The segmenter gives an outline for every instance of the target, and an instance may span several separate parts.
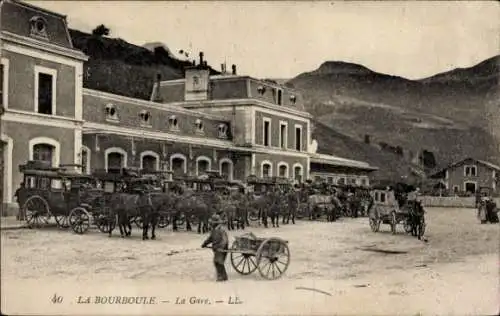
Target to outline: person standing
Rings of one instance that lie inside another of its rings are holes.
[[[16,191],[14,195],[15,198],[18,205],[18,209],[17,220],[23,221],[26,220],[26,217],[22,209],[21,200],[21,193],[25,187],[25,183],[23,182],[21,182],[20,186]]]
[[[205,248],[211,243],[214,256],[213,260],[217,275],[217,281],[219,282],[228,280],[227,273],[225,267],[225,261],[227,256],[227,252],[229,244],[228,237],[227,233],[223,227],[223,222],[218,214],[214,214],[211,219],[212,229],[209,236],[203,243],[201,247]]]

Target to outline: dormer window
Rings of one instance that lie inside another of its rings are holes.
[[[139,119],[140,117],[141,122],[140,122],[142,126],[151,126],[151,114],[150,112],[146,110],[142,110],[139,114]]]
[[[46,31],[47,24],[46,20],[40,16],[36,16],[30,19],[30,35],[34,37],[45,39],[48,39],[47,30]]]
[[[169,125],[169,129],[172,130],[177,131],[179,130],[178,121],[177,117],[174,115],[173,115],[169,117],[168,121]]]
[[[277,103],[278,105],[282,105],[282,97],[283,91],[281,89],[277,89]]]
[[[106,120],[111,121],[118,121],[119,118],[118,117],[117,110],[115,105],[110,103],[111,104],[107,104],[105,108]]]
[[[221,138],[227,138],[228,127],[227,124],[219,124],[218,127],[218,137]]]
[[[195,124],[196,132],[201,133],[203,133],[204,129],[204,127],[203,123],[201,119],[196,119]]]

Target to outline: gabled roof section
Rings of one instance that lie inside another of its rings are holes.
[[[483,160],[480,160],[469,157],[466,158],[461,160],[450,164],[446,167],[438,171],[431,174],[429,178],[437,178],[444,177],[444,172],[449,169],[452,168],[459,166],[466,163],[468,161],[476,162],[477,163],[488,167],[497,171],[500,171],[500,166],[494,164]]]
[[[37,40],[66,48],[73,49],[73,47],[67,24],[66,16],[53,12],[16,0],[3,0],[1,4],[0,21],[0,30],[4,33],[11,34],[23,37]]]

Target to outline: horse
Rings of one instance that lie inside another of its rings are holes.
[[[278,192],[270,191],[265,195],[264,200],[268,207],[261,208],[261,212],[262,218],[263,223],[266,228],[268,227],[268,223],[267,218],[270,217],[273,227],[279,227],[279,216],[283,207],[284,209],[284,202]]]
[[[416,236],[420,240],[423,235],[425,227],[425,211],[420,201],[407,201],[406,207],[409,211],[408,213],[412,236]]]
[[[290,219],[291,217],[292,223],[293,224],[295,224],[295,218],[300,201],[299,200],[299,193],[293,190],[291,190],[286,194],[287,204],[287,208],[284,215],[283,216],[282,224],[289,224]]]
[[[332,218],[330,214],[333,210],[333,204],[332,202],[333,198],[331,195],[319,194],[313,194],[308,197],[308,203],[310,211],[309,214],[309,220],[315,220],[321,217],[323,213],[327,215],[327,219]]]
[[[209,228],[208,221],[211,214],[212,209],[204,199],[203,197],[193,192],[186,192],[178,198],[175,208],[179,211],[185,214],[186,228],[187,232],[192,230],[191,223],[194,220],[198,220],[198,233],[204,233],[208,232]]]
[[[111,195],[110,202],[113,206],[113,210],[118,218],[118,225],[121,237],[130,236],[132,228],[131,226],[130,219],[134,217],[140,217],[143,222],[143,240],[149,239],[148,234],[148,229],[151,224],[152,229],[151,232],[152,234],[151,239],[156,239],[155,231],[155,227],[157,224],[158,217],[152,202],[150,193],[144,192],[132,193],[118,192]],[[109,235],[111,238],[112,231],[110,231]]]

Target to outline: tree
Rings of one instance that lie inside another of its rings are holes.
[[[99,37],[104,36],[109,36],[110,34],[110,29],[108,28],[103,24],[102,24],[98,26],[92,31],[92,35],[99,36]]]

